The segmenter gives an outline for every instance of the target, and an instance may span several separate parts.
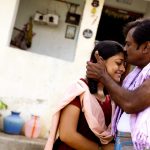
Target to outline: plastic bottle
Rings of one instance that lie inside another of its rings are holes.
[[[26,122],[25,125],[25,136],[31,138],[35,138],[39,137],[41,129],[40,121],[40,117],[36,115],[31,115],[31,119]]]

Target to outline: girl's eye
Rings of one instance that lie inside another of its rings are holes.
[[[120,62],[116,62],[116,63],[119,67],[122,63]]]

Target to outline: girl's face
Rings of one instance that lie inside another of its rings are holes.
[[[120,81],[122,75],[125,71],[125,61],[124,54],[120,52],[120,53],[117,54],[111,57],[106,60],[105,59],[106,66],[106,70],[107,68],[108,73],[112,78],[113,79],[117,82],[121,82]]]

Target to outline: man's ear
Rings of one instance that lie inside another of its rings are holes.
[[[147,48],[150,52],[150,41],[148,41]]]
[[[145,54],[150,53],[150,41],[148,41],[144,43],[144,47],[142,52]]]

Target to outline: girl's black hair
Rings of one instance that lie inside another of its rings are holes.
[[[123,51],[123,46],[117,42],[116,41],[106,40],[104,41],[99,41],[94,48],[91,54],[90,60],[91,62],[96,63],[97,61],[95,57],[95,51],[98,51],[99,55],[105,60],[106,60],[111,57],[121,52],[125,54],[124,49]],[[98,81],[94,80],[95,79],[88,78],[88,83],[89,89],[91,93],[92,94],[97,93],[97,91]],[[105,96],[107,93],[107,91],[104,87],[104,92]]]

